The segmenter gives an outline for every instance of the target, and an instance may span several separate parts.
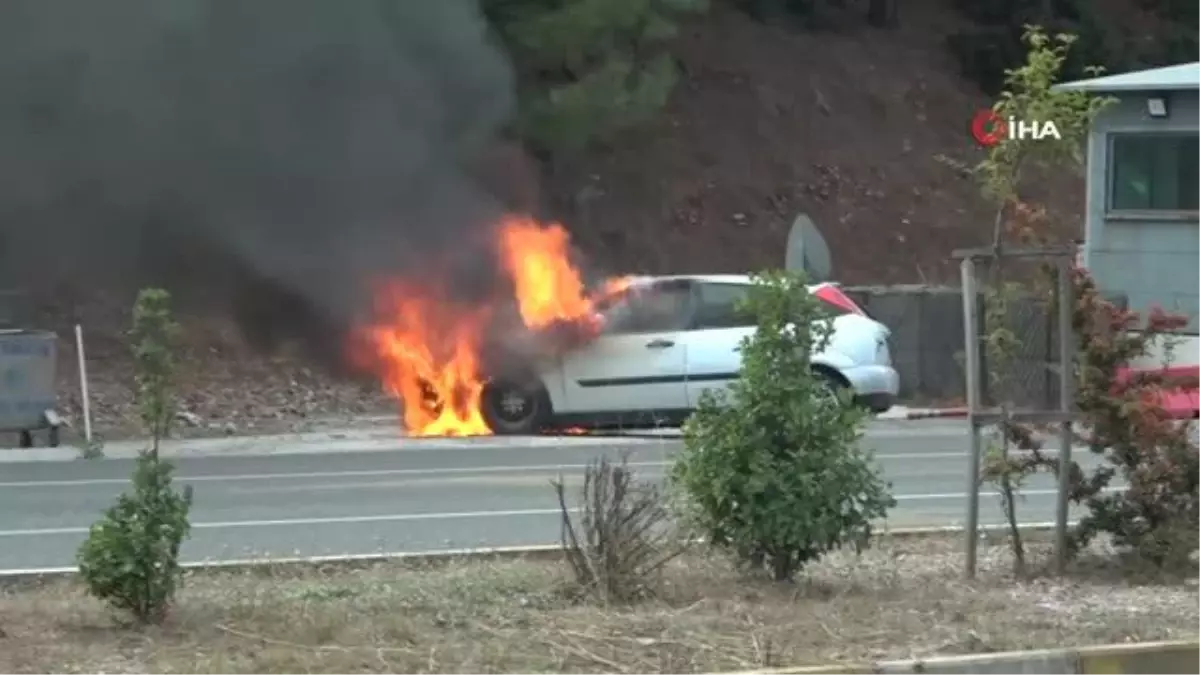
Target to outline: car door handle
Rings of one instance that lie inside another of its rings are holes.
[[[675,345],[674,340],[658,339],[647,342],[645,346],[650,349],[659,349],[671,347]]]

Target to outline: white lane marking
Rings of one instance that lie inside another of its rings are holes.
[[[465,519],[556,515],[561,513],[560,508],[552,509],[529,509],[496,511],[389,514],[383,515],[329,517],[268,520],[214,522],[192,523],[192,529],[214,529],[343,524],[359,523]],[[90,529],[86,527],[65,527],[57,528],[14,530],[0,530],[0,537],[14,537],[77,534],[86,534]],[[573,512],[579,509],[569,509]]]
[[[930,493],[926,494],[906,495],[895,495],[894,498],[898,501],[914,501],[960,499],[966,499],[968,495],[964,493]],[[1048,489],[1019,489],[1020,496],[1037,496],[1056,495],[1058,491],[1056,487]],[[1110,486],[1101,491],[1106,493],[1124,492],[1127,488],[1123,486]],[[990,491],[986,488],[981,488],[980,497],[987,497]]]
[[[561,514],[560,508],[547,509],[528,509],[496,511],[418,513],[286,519],[192,523],[192,529],[218,529],[340,524],[437,520],[541,516]],[[86,527],[65,527],[34,529],[0,530],[0,537],[26,537],[85,534],[90,530]],[[923,501],[957,499],[966,499],[966,493],[931,493],[927,494],[895,495],[896,501]],[[1036,490],[1023,490],[1022,494],[1028,496],[1056,495],[1056,489],[1040,489]],[[1125,487],[1109,487],[1104,492],[1124,491]],[[577,512],[577,508],[569,511]]]
[[[536,472],[578,470],[586,468],[587,464],[549,464],[543,465],[492,466],[484,467],[453,467],[418,469],[393,469],[311,472],[289,472],[222,475],[218,474],[204,474],[192,476],[178,475],[173,478],[177,482],[226,482],[276,480],[402,476],[451,475],[473,474],[510,473],[526,471]],[[57,480],[25,482],[0,482],[0,487],[60,487],[123,484],[129,484],[129,478],[104,478],[100,479]],[[662,461],[648,462],[628,462],[629,467],[655,467],[667,465]]]
[[[423,469],[391,469],[307,472],[277,472],[269,473],[176,475],[175,480],[181,482],[227,482],[278,480],[402,476],[421,476],[506,473],[581,470],[586,468],[587,464],[543,464],[537,465],[427,468]],[[124,485],[129,483],[129,477],[69,479],[32,481],[0,481],[0,488],[97,486],[102,485]],[[875,454],[875,459],[880,462],[906,460],[947,459],[965,459],[965,452],[928,452],[924,453]],[[631,467],[661,467],[670,464],[665,461],[628,462]]]

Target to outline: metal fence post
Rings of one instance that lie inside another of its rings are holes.
[[[967,507],[965,537],[965,574],[968,579],[973,579],[976,573],[979,520],[979,481],[981,445],[980,431],[976,416],[980,406],[980,350],[978,328],[979,321],[978,300],[976,288],[975,261],[969,256],[963,259],[961,265],[964,318],[964,334],[966,391],[970,436],[967,484]]]
[[[1057,266],[1058,274],[1057,284],[1058,306],[1060,384],[1059,408],[1063,416],[1060,425],[1060,444],[1056,515],[1056,564],[1059,575],[1065,572],[1070,553],[1068,545],[1069,499],[1072,455],[1073,433],[1071,418],[1074,406],[1074,365],[1075,337],[1073,329],[1074,291],[1069,258],[1061,258]]]

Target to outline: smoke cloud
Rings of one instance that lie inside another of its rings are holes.
[[[495,217],[499,206],[466,167],[492,144],[511,111],[513,86],[509,64],[490,39],[476,0],[256,0],[244,2],[225,0],[4,0],[0,5],[0,275],[28,284],[63,273],[88,283],[156,277],[231,298],[268,284],[283,297],[299,298],[327,320],[342,321],[362,301],[362,283],[376,273],[401,270],[434,254],[454,251]],[[255,311],[271,309],[261,295]]]

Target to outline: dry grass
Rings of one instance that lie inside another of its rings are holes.
[[[190,577],[167,626],[145,630],[123,627],[70,580],[0,590],[0,672],[704,672],[857,659],[874,659],[1197,636],[1197,593],[1190,582],[1116,582],[1113,565],[1081,564],[1069,579],[1016,582],[1009,577],[1007,549],[996,546],[981,549],[981,575],[973,585],[962,582],[957,540],[929,539],[889,542],[861,557],[840,553],[811,568],[797,584],[784,586],[741,576],[720,559],[695,555],[677,559],[664,572],[658,599],[626,607],[579,604],[563,592],[564,566],[549,561],[456,561],[418,569],[398,564],[377,564],[358,569],[342,568],[204,572]],[[1046,559],[1044,544],[1033,544],[1033,560]]]

